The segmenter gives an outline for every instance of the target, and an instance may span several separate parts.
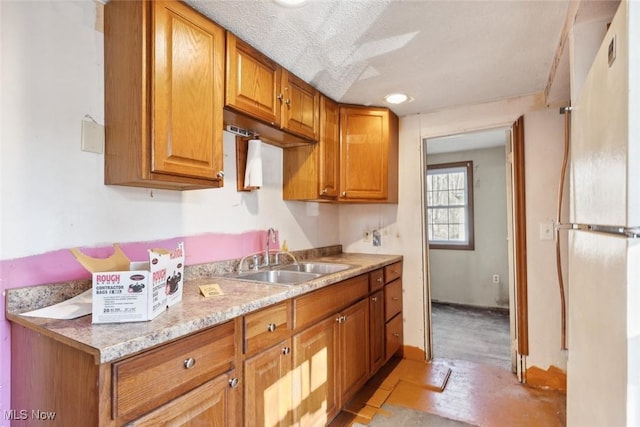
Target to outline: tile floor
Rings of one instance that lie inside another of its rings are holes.
[[[329,426],[334,427],[345,427],[359,424],[368,425],[374,418],[379,425],[399,426],[392,413],[382,408],[383,404],[403,407],[438,415],[445,418],[483,427],[560,427],[566,425],[566,395],[555,391],[533,388],[520,384],[510,371],[490,365],[458,360],[436,359],[431,363],[404,359],[392,361],[371,380],[363,390]]]
[[[560,392],[530,387],[519,383],[516,376],[511,372],[508,312],[503,311],[481,310],[468,307],[433,303],[434,361],[427,362],[395,358],[377,374],[332,423],[329,427],[344,427],[358,425],[368,425],[375,420],[375,426],[412,427],[399,424],[408,419],[406,414],[394,414],[389,408],[400,407],[440,416],[442,420],[435,424],[431,418],[428,426],[447,426],[447,420],[455,420],[482,427],[560,427],[566,425],[566,395]],[[414,416],[409,419],[421,420],[425,417]],[[416,425],[425,425],[420,421],[415,421]]]

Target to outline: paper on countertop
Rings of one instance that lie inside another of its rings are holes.
[[[92,313],[92,288],[72,298],[50,306],[35,310],[23,313],[20,315],[32,317],[39,317],[57,319],[62,319],[66,320],[73,319]]]
[[[208,297],[224,295],[224,293],[221,289],[219,285],[220,284],[214,283],[210,284],[202,285],[199,286],[200,291],[204,297]]]

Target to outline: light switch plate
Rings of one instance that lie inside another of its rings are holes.
[[[104,150],[104,126],[101,125],[89,119],[86,118],[81,121],[81,151],[90,152],[98,154],[102,154]]]
[[[539,227],[539,236],[540,240],[554,240],[554,222],[552,221],[548,221],[540,223]]]

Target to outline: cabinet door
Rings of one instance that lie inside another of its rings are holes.
[[[246,43],[238,39],[231,33],[227,31],[227,46],[226,55],[227,59],[226,80],[226,106],[247,114],[273,125],[281,125],[281,114],[282,96],[280,88],[281,80],[281,66]]]
[[[397,314],[394,318],[387,322],[385,328],[386,341],[385,348],[385,360],[390,359],[394,354],[400,350],[403,344],[403,331],[402,314]]]
[[[178,2],[164,2],[158,1],[153,3],[153,44],[154,58],[152,76],[152,141],[151,172],[217,180],[223,167],[222,138],[224,92],[224,30],[188,7]]]
[[[273,426],[290,427],[292,417],[292,397],[291,369],[292,365],[291,340],[286,340],[275,346],[260,353],[244,362],[245,375],[244,388],[244,425],[248,427]]]
[[[369,311],[370,321],[369,325],[370,329],[370,365],[371,373],[373,373],[379,369],[384,363],[385,359],[385,344],[384,340],[385,336],[384,299],[383,290],[379,290],[371,295],[369,298]]]
[[[339,355],[340,363],[340,374],[341,406],[350,400],[354,395],[368,379],[369,367],[369,331],[368,300],[364,299],[341,312],[340,335],[339,339],[340,345]]]
[[[281,85],[283,97],[282,114],[282,128],[297,135],[317,141],[319,130],[319,105],[320,99],[319,92],[310,85],[286,70],[282,70],[282,85]]]
[[[174,426],[202,426],[221,427],[237,425],[236,393],[238,392],[237,381],[234,376],[234,370],[220,376],[202,385],[188,393],[125,425],[139,427]]]
[[[339,105],[321,94],[320,99],[320,126],[317,144],[309,144],[286,148],[283,152],[283,200],[335,200],[338,194],[339,166]]]
[[[339,412],[337,389],[336,387],[337,371],[335,352],[337,348],[338,330],[339,324],[334,315],[293,337],[294,367],[294,389],[295,425],[303,427],[323,426]]]
[[[340,200],[386,200],[388,193],[388,186],[389,120],[389,112],[385,109],[354,107],[341,107],[340,124],[341,129],[340,158],[341,171],[340,180]]]
[[[321,97],[320,116],[320,139],[318,144],[319,154],[319,195],[322,197],[329,197],[333,198],[337,197],[339,189],[339,140],[340,136],[339,119],[339,105],[330,99],[323,96]]]

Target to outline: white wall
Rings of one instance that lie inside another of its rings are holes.
[[[281,240],[286,239],[290,249],[294,250],[339,243],[337,206],[325,205],[308,207],[304,202],[282,202],[282,150],[267,145],[264,150],[264,188],[252,193],[238,193],[235,189],[235,153],[233,136],[225,132],[224,163],[227,179],[224,188],[184,192],[108,186],[103,185],[104,156],[80,151],[80,122],[86,113],[104,124],[103,65],[103,34],[94,29],[96,3],[92,2],[1,2],[2,10],[2,230],[0,258],[7,259],[31,255],[66,247],[159,239],[210,232],[239,233],[243,231],[273,227],[279,230]]]
[[[282,153],[280,148],[266,146],[264,152],[264,188],[250,194],[236,193],[234,137],[225,132],[224,161],[227,178],[224,188],[184,192],[108,186],[103,185],[103,155],[80,151],[80,128],[83,117],[88,114],[100,123],[104,123],[103,33],[94,29],[97,4],[91,1],[17,1],[0,1],[0,50],[2,57],[0,73],[1,102],[0,125],[0,259],[7,260],[78,246],[98,246],[121,242],[145,241],[208,233],[237,233],[274,227],[292,250],[339,244],[338,206],[282,201]],[[0,315],[0,416],[10,407],[9,328]],[[20,283],[0,283],[0,290],[16,286]],[[4,295],[0,308],[4,313]]]
[[[527,244],[527,270],[529,317],[529,345],[531,353],[528,359],[528,366],[546,367],[552,365],[566,369],[566,352],[561,349],[561,314],[560,294],[557,276],[555,244],[555,240],[540,240],[540,224],[555,220],[557,213],[557,198],[564,144],[564,117],[555,109],[533,111],[525,115],[525,164]],[[563,248],[562,258],[565,266],[564,271],[566,276],[567,248]],[[565,194],[565,205],[568,204],[568,194]],[[566,235],[562,234],[561,241],[566,240]]]
[[[437,301],[464,304],[485,307],[509,307],[508,267],[507,237],[506,168],[505,145],[486,149],[427,155],[428,165],[473,160],[474,250],[453,250],[433,249],[429,250],[431,289],[431,299]],[[493,274],[498,274],[501,280],[497,285],[492,282]]]
[[[16,258],[74,246],[109,244],[115,242],[151,240],[209,232],[238,232],[275,227],[293,250],[339,243],[343,244],[346,251],[404,254],[404,293],[405,344],[425,349],[425,255],[422,237],[421,146],[423,138],[510,125],[519,115],[541,106],[539,97],[528,97],[402,118],[400,122],[400,205],[321,205],[281,201],[281,154],[278,148],[265,149],[265,187],[254,194],[238,194],[235,190],[233,149],[228,134],[225,143],[225,169],[229,178],[225,188],[182,192],[103,186],[103,155],[80,152],[80,122],[87,113],[103,124],[103,34],[94,29],[96,4],[92,2],[4,2],[0,4],[1,30],[1,119],[0,178],[1,202],[0,259]],[[530,301],[530,332],[536,337],[531,347],[531,358],[541,367],[558,361],[558,341],[554,335],[556,299],[550,290],[555,284],[545,276],[530,278],[530,289],[546,299]],[[537,167],[554,174],[558,146],[556,111],[525,116],[528,171]],[[551,216],[546,202],[555,199],[555,191],[528,186],[541,176],[527,176],[527,193],[539,191],[543,205],[528,204],[527,214],[535,218]],[[377,249],[362,241],[362,232],[369,227],[380,227],[383,232],[383,245]],[[535,268],[547,272],[554,267],[534,249],[528,259]],[[8,408],[8,378],[0,378],[0,408]],[[537,160],[530,164],[530,150],[548,149],[549,156],[544,163]],[[536,225],[529,235],[537,236]]]
[[[536,366],[546,369],[550,364],[566,370],[566,357],[560,346],[560,309],[553,248],[553,241],[539,241],[539,220],[555,217],[557,187],[562,159],[563,119],[555,108],[546,110],[541,95],[532,95],[480,105],[468,106],[426,114],[400,118],[400,193],[398,206],[343,206],[340,210],[340,236],[346,251],[399,253],[404,256],[403,286],[404,332],[405,345],[421,349],[426,349],[425,307],[428,296],[425,290],[426,274],[426,258],[422,236],[422,139],[457,134],[471,131],[511,126],[520,115],[525,115],[525,161],[526,175],[528,255],[529,316],[530,353],[527,366]],[[362,243],[362,232],[372,225],[382,225],[384,232],[382,248],[373,248],[370,243]]]

